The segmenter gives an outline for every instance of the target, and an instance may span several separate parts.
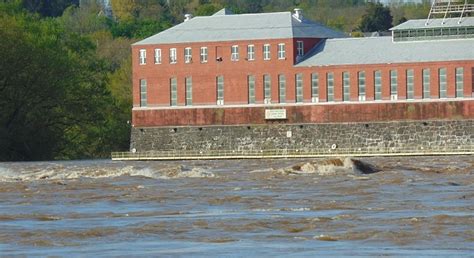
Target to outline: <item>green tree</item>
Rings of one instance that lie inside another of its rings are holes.
[[[105,69],[104,63],[95,57],[94,44],[85,38],[64,30],[57,21],[50,19],[43,19],[23,13],[12,15],[1,12],[0,17],[0,47],[4,50],[0,51],[0,121],[0,160],[41,160],[57,158],[84,158],[96,156],[106,156],[104,130],[107,120],[102,112],[111,100],[111,96],[106,87]]]
[[[37,13],[43,16],[56,17],[61,16],[64,10],[68,7],[72,5],[79,6],[79,0],[22,0],[22,6],[26,9],[31,12]]]
[[[386,7],[379,3],[369,3],[368,7],[365,14],[362,17],[359,27],[359,29],[363,32],[386,31],[392,27],[392,21],[393,17],[391,16],[390,9]]]

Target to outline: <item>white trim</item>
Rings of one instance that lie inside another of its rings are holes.
[[[169,51],[169,58],[170,64],[176,64],[177,62],[177,49],[175,48],[171,48]]]
[[[146,63],[146,49],[140,49],[139,52],[139,64],[141,65],[145,65]]]
[[[361,102],[357,101],[348,101],[344,102],[340,101],[327,102],[320,102],[314,103],[310,102],[296,103],[287,103],[283,104],[279,103],[273,103],[265,104],[261,103],[251,104],[245,104],[247,103],[237,105],[233,104],[222,106],[212,105],[208,105],[192,104],[195,106],[171,106],[155,107],[141,108],[134,105],[133,110],[158,110],[187,109],[194,108],[192,109],[201,108],[239,108],[266,107],[288,107],[301,106],[338,105],[356,105],[377,104],[410,103],[421,103],[444,102],[451,102],[470,101],[474,101],[474,97],[465,97],[463,98],[454,98],[432,99],[420,99],[406,100],[406,99],[394,101],[386,100],[379,100],[375,101],[373,100]]]
[[[156,48],[154,52],[155,52],[155,64],[161,64],[162,62],[162,50],[158,48]]]

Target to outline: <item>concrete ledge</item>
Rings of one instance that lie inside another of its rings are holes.
[[[337,157],[345,156],[358,157],[395,156],[423,156],[456,155],[474,155],[474,146],[464,146],[460,147],[452,147],[420,148],[416,149],[404,148],[380,148],[376,149],[372,148],[342,149],[316,150],[294,150],[296,149],[268,150],[238,151],[234,150],[222,151],[223,150],[207,151],[179,151],[175,150],[165,151],[133,152],[116,152],[112,153],[112,160],[120,161],[135,160],[211,160],[238,159],[262,159],[291,158],[314,158]]]

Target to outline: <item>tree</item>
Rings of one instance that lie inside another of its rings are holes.
[[[111,96],[106,87],[105,67],[103,62],[95,57],[94,45],[88,39],[64,30],[56,20],[39,18],[25,13],[10,15],[1,12],[0,17],[0,48],[0,111],[0,160],[41,160],[57,158],[84,158],[96,156],[105,156],[105,151],[101,146],[107,145],[104,141],[104,130],[107,120],[103,111],[111,100]]]
[[[31,12],[39,13],[40,15],[45,16],[54,17],[61,16],[64,10],[68,7],[72,5],[79,6],[79,0],[22,0],[22,6],[26,9]]]
[[[368,7],[365,14],[362,17],[359,27],[359,29],[363,32],[386,31],[392,27],[392,21],[393,17],[391,16],[390,9],[386,7],[379,3],[369,3]]]

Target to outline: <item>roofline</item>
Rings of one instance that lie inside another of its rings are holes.
[[[411,21],[423,21],[425,25],[423,26],[425,27],[418,27],[412,28],[411,29],[415,29],[430,28],[438,28],[453,27],[443,24],[438,25],[440,26],[430,27],[429,28],[429,23],[427,26],[426,23],[426,19],[412,19],[397,25],[389,29],[390,31],[397,30],[397,27],[399,27],[402,25]],[[462,26],[462,21],[468,19],[474,19],[474,17],[463,17],[460,19],[460,17],[453,17],[449,18],[445,18],[447,19],[439,18],[430,19],[431,23],[433,21],[445,20],[443,21],[451,20],[461,20],[460,24],[459,21],[455,27],[465,27],[467,26]],[[405,28],[409,30],[410,28]],[[405,29],[401,29],[401,30],[405,30]]]

